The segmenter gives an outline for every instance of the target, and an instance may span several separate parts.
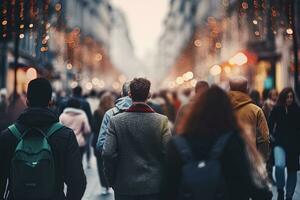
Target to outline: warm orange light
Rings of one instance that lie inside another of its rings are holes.
[[[29,68],[26,72],[26,76],[29,81],[33,80],[33,79],[37,78],[37,72],[35,68]]]
[[[194,45],[197,47],[203,46],[202,45],[202,44],[201,40],[198,39],[194,41]]]
[[[181,77],[177,77],[176,79],[176,83],[179,85],[184,83],[184,78],[180,76]]]
[[[242,65],[247,63],[248,62],[248,58],[247,57],[244,53],[241,52],[237,54],[229,60],[229,63],[232,65],[236,65],[234,64],[238,65]]]
[[[55,5],[55,10],[58,11],[60,11],[62,6],[60,5],[62,4],[58,3]]]
[[[93,88],[93,84],[91,82],[87,82],[85,85],[85,86],[87,90],[91,90]]]
[[[103,57],[99,52],[97,55],[96,53],[95,60],[99,62],[100,61],[101,61]]]
[[[73,67],[71,63],[68,63],[66,67],[67,67],[68,70],[71,70]]]
[[[289,27],[286,31],[287,34],[292,35],[293,34],[293,30],[290,28]]]
[[[220,66],[219,65],[215,65],[211,67],[210,72],[211,75],[216,76],[220,74],[222,70]]]

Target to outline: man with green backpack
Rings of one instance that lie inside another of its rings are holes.
[[[25,200],[59,200],[63,199],[80,200],[84,193],[86,185],[86,178],[83,169],[77,141],[72,130],[62,125],[58,121],[58,116],[48,108],[52,94],[52,88],[48,80],[42,78],[38,78],[31,81],[28,86],[27,97],[28,108],[20,115],[16,123],[10,126],[0,134],[0,199]],[[64,183],[68,188],[64,191]]]

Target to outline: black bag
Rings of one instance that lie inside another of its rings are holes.
[[[219,158],[226,144],[232,133],[226,133],[219,138],[213,146],[208,160],[196,160],[187,142],[184,138],[179,136],[174,139],[174,143],[181,157],[185,164],[182,169],[182,175],[180,188],[178,200],[220,200],[225,198],[226,189],[225,185],[225,181],[222,175],[221,170],[221,166]]]

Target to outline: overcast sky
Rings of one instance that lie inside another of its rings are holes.
[[[134,46],[136,55],[140,58],[144,58],[147,54],[154,51],[156,47],[159,36],[162,34],[163,28],[163,21],[168,13],[169,0],[112,0],[113,4],[123,10],[126,16],[129,28],[129,32]]]

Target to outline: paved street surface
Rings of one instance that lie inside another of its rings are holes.
[[[89,168],[88,169],[85,161],[85,157],[84,159],[83,168],[84,166],[86,176],[87,178],[87,186],[83,200],[113,200],[113,194],[105,195],[101,195],[102,190],[101,189],[99,182],[99,179],[97,169],[96,160],[94,156],[93,156],[91,160],[91,167]]]
[[[113,200],[113,194],[107,195],[101,195],[101,190],[98,177],[97,170],[96,161],[94,157],[92,157],[91,164],[91,168],[87,168],[87,166],[84,158],[84,167],[87,178],[87,187],[83,200]],[[300,200],[300,173],[298,173],[298,182],[294,198],[292,199],[295,200]],[[276,193],[276,188],[273,188],[274,192],[275,193]],[[276,198],[276,194],[275,194],[273,200],[277,199]]]

